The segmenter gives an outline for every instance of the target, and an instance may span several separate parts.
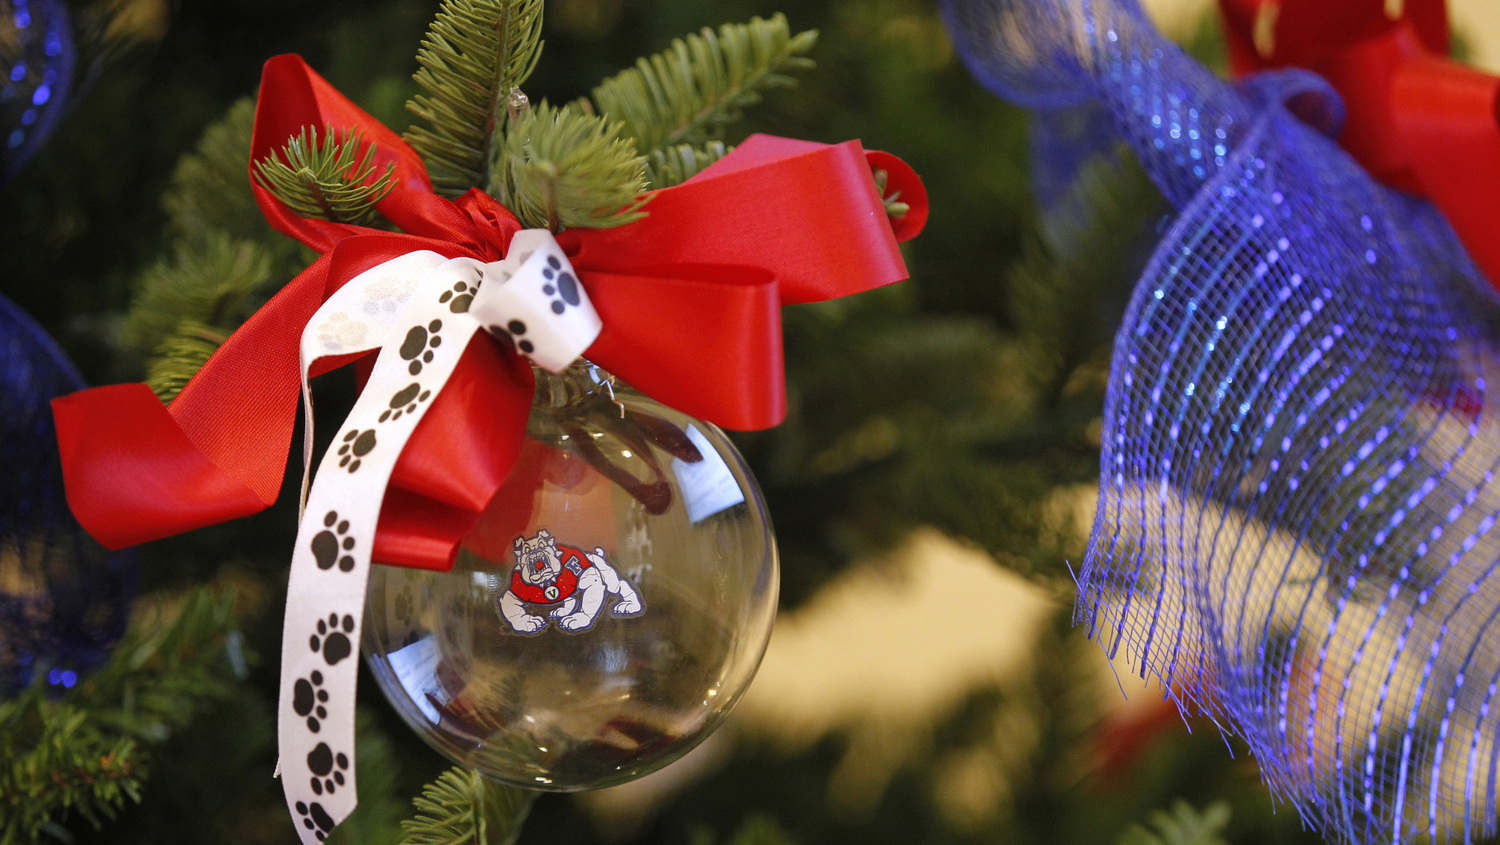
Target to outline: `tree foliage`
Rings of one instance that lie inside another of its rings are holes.
[[[1118,845],[1227,845],[1221,834],[1231,817],[1230,806],[1223,802],[1216,803],[1201,811],[1184,801],[1178,800],[1169,811],[1159,810],[1152,813],[1151,824],[1154,830],[1140,825],[1133,825],[1120,837]]]
[[[401,822],[405,835],[401,845],[514,845],[537,793],[490,781],[472,770],[454,768],[445,772],[434,782],[424,787],[422,794],[413,800],[418,812],[415,818]]]
[[[746,24],[725,24],[716,32],[709,28],[674,41],[669,49],[646,58],[592,89],[591,109],[624,123],[624,130],[646,154],[683,144],[698,145],[718,138],[725,127],[742,117],[743,109],[761,102],[763,90],[796,84],[790,72],[812,68],[814,62],[804,56],[816,43],[817,31],[807,31],[791,36],[785,16],[778,14],[767,20],[756,17]]]
[[[237,661],[243,665],[231,595],[201,589],[158,611],[139,613],[107,664],[58,697],[41,679],[16,698],[0,703],[0,807],[0,845],[34,843],[73,813],[98,827],[142,796],[151,765],[151,749],[187,723],[208,702],[227,695],[233,687]]]
[[[533,70],[541,54],[542,0],[445,0],[416,56],[420,67],[415,79],[425,92],[408,103],[408,108],[426,123],[406,132],[405,139],[422,157],[439,192],[454,198],[472,187],[489,185],[492,164],[504,132],[503,118],[513,102],[512,97]]]
[[[363,143],[362,135],[356,130],[339,135],[333,128],[324,128],[321,142],[317,128],[305,127],[300,135],[292,139],[281,149],[254,163],[255,178],[300,216],[354,224],[369,224],[375,215],[374,207],[393,187],[394,164],[389,165],[384,173],[376,174],[373,160],[375,148]]]
[[[494,194],[529,227],[545,227],[555,231],[574,226],[611,227],[628,224],[645,216],[646,164],[630,141],[618,136],[619,125],[569,107],[554,108],[544,102],[518,119],[508,135],[503,153],[505,182]]]

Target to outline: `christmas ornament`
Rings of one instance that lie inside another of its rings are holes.
[[[918,177],[898,159],[851,142],[834,146],[754,135],[734,152],[681,185],[650,193],[649,216],[613,229],[527,230],[493,198],[473,189],[455,203],[436,195],[417,154],[315,74],[297,56],[266,63],[252,147],[252,161],[264,160],[311,125],[365,142],[377,168],[391,167],[394,188],[375,204],[403,235],[299,216],[267,189],[253,186],[266,217],[279,229],[326,253],[234,333],[167,409],[143,385],[113,385],[53,402],[73,512],[106,546],[166,535],[254,512],[272,502],[279,487],[299,391],[309,411],[304,459],[310,463],[312,375],[372,354],[376,357],[359,397],[321,461],[295,544],[282,651],[281,771],[289,805],[307,843],[323,839],[354,808],[352,644],[361,638],[371,561],[448,572],[461,538],[470,532],[522,456],[534,386],[530,361],[547,368],[580,354],[668,407],[725,427],[762,428],[778,423],[786,407],[780,345],[779,305],[833,298],[899,280],[905,275],[896,240],[915,236],[927,212]],[[564,597],[562,574],[531,581],[544,590],[495,599],[496,625],[533,629],[537,655],[559,636],[608,643],[618,626],[670,625],[665,612],[690,600],[675,596],[671,569],[655,585],[622,564],[640,553],[596,540],[591,549],[566,523],[538,524],[499,539],[513,553],[515,543],[554,543],[574,566],[574,593]],[[685,749],[715,717],[712,702],[699,713],[657,711],[639,723],[680,733],[681,740],[647,740],[632,721],[611,728],[637,744],[660,744],[632,761],[594,752],[592,758],[641,773]],[[724,654],[680,644],[695,659],[718,659],[727,674],[704,690],[734,698],[728,681],[750,673],[761,625],[720,614],[721,629],[743,638]],[[655,415],[678,427],[715,475],[711,428]],[[751,546],[714,552],[718,580],[740,577],[732,569],[746,560],[767,567]],[[871,170],[881,169],[912,211],[890,223]],[[673,440],[645,411],[634,415],[623,398],[627,426]],[[693,545],[734,514],[705,510]],[[749,613],[774,590],[773,579],[749,593]],[[598,781],[564,769],[568,787]],[[614,483],[629,488],[624,477],[591,464]],[[554,621],[545,590],[559,587]],[[135,482],[128,492],[112,481],[127,472]],[[426,690],[392,696],[430,702]],[[671,506],[654,481],[650,499]],[[577,724],[573,736],[600,739]]]
[[[60,115],[71,86],[75,62],[75,53],[67,6],[60,0],[12,0],[4,7],[0,25],[0,96],[0,167],[0,184],[7,182],[34,152],[51,131]]]
[[[0,405],[6,412],[0,419],[0,693],[14,692],[39,675],[56,688],[72,687],[86,671],[101,663],[124,630],[134,589],[134,555],[129,551],[110,554],[86,535],[67,511],[48,402],[52,397],[83,388],[85,382],[49,336],[28,316],[7,299],[0,297]]]
[[[1184,707],[1204,711],[1249,742],[1268,784],[1331,839],[1361,844],[1493,833],[1500,743],[1500,649],[1490,627],[1500,612],[1500,585],[1493,577],[1500,503],[1492,483],[1500,448],[1488,387],[1496,372],[1500,302],[1435,206],[1381,185],[1335,144],[1342,104],[1329,84],[1304,71],[1281,70],[1225,84],[1160,36],[1129,0],[947,0],[947,19],[968,65],[995,92],[1041,108],[1097,100],[1180,215],[1166,232],[1136,290],[1118,336],[1104,418],[1100,506],[1084,569],[1076,618],[1112,652],[1121,646]]]
[[[1500,79],[1449,59],[1448,22],[1444,0],[1410,0],[1397,4],[1371,0],[1220,0],[1231,59],[1238,73],[1281,67],[1303,67],[1319,73],[1338,91],[1346,113],[1338,141],[1372,176],[1388,185],[1427,198],[1441,209],[1469,252],[1491,281],[1500,280],[1500,223],[1492,199],[1500,185],[1500,124],[1495,109]]]
[[[717,726],[749,683],[769,636],[777,595],[776,553],[760,492],[732,445],[717,429],[619,385],[593,365],[576,365],[559,376],[541,373],[525,440],[513,470],[461,548],[456,566],[446,573],[382,566],[372,570],[363,637],[375,678],[414,730],[447,755],[492,777],[529,788],[571,790],[613,785],[656,769],[683,755]]]

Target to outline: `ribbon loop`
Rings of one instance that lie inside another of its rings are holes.
[[[474,296],[470,313],[496,337],[539,366],[560,374],[592,344],[602,328],[602,322],[561,247],[546,229],[531,229],[518,233],[512,241],[511,254],[503,261],[490,265],[486,283]]]

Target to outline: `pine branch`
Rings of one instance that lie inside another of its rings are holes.
[[[0,707],[0,723],[8,729],[22,712],[35,732],[35,744],[23,753],[16,753],[10,729],[0,740],[11,764],[0,773],[0,794],[9,810],[0,829],[0,844],[37,842],[44,827],[69,810],[76,812],[97,828],[113,817],[129,802],[139,802],[145,784],[136,742],[124,737],[107,737],[89,719],[87,712],[65,704],[46,709],[28,696]],[[37,708],[34,713],[23,713],[28,706]]]
[[[54,702],[40,681],[11,701],[0,704],[0,777],[0,845],[36,842],[70,813],[77,813],[97,828],[129,803],[140,801],[149,768],[149,748],[186,724],[207,701],[229,694],[235,670],[226,653],[237,647],[232,595],[201,590],[189,595],[174,609],[138,615],[108,662]]]
[[[173,334],[164,339],[155,351],[155,356],[148,365],[146,383],[164,404],[169,404],[227,339],[227,335],[194,320],[182,319]]]
[[[1118,841],[1120,845],[1228,845],[1220,834],[1229,821],[1231,812],[1227,803],[1220,801],[1200,812],[1184,801],[1180,800],[1174,804],[1170,813],[1159,810],[1153,812],[1151,820],[1156,832],[1139,825],[1131,825]]]
[[[431,125],[414,127],[403,137],[422,157],[440,194],[454,198],[471,187],[487,185],[493,179],[490,170],[505,122],[499,120],[508,100],[534,68],[541,51],[542,0],[445,0],[417,56],[420,68],[414,78],[427,93],[408,103],[408,109]]]
[[[250,160],[255,110],[255,98],[246,97],[233,104],[221,119],[205,129],[194,152],[183,156],[173,171],[171,183],[161,202],[171,218],[171,234],[182,238],[195,250],[205,250],[210,239],[226,234],[239,241],[253,241],[272,258],[273,273],[289,276],[310,263],[309,250],[293,239],[285,237],[270,226],[260,209],[245,177]],[[155,346],[154,342],[143,347],[148,351]]]
[[[606,228],[629,224],[645,216],[646,162],[629,139],[620,137],[621,125],[571,107],[553,108],[544,102],[520,114],[509,126],[497,183],[491,186],[491,193],[530,227],[546,227],[556,232],[567,226]]]
[[[671,187],[686,181],[727,155],[732,149],[717,141],[710,141],[698,147],[687,144],[655,149],[647,156],[646,181],[652,189]]]
[[[183,240],[172,260],[161,260],[146,270],[138,281],[136,294],[122,330],[122,343],[155,357],[148,365],[149,381],[162,400],[169,401],[227,335],[233,331],[251,310],[255,296],[271,279],[272,255],[257,243],[237,240],[220,231],[208,230],[198,239]]]
[[[245,184],[245,174],[250,158],[250,144],[254,120],[255,101],[247,97],[236,102],[219,122],[205,130],[194,153],[183,156],[174,169],[171,186],[162,199],[177,234],[195,239],[215,230],[231,231],[243,238],[255,236],[269,229]]]
[[[514,845],[537,793],[487,780],[476,772],[456,767],[445,772],[434,782],[424,787],[422,795],[413,801],[418,811],[417,818],[400,823],[406,834],[401,845]]]
[[[607,79],[592,91],[591,109],[613,120],[624,121],[626,134],[646,153],[681,144],[699,145],[718,136],[724,126],[741,118],[742,110],[761,101],[763,90],[796,84],[790,72],[811,68],[814,62],[801,56],[814,46],[818,32],[810,30],[791,37],[785,17],[779,13],[768,20],[754,18],[747,24],[724,24],[716,33],[709,28],[675,41],[667,51],[637,61],[636,66]]]
[[[375,218],[375,206],[394,186],[394,165],[388,165],[385,174],[375,176],[374,146],[364,144],[358,130],[347,132],[341,137],[332,128],[325,128],[321,143],[316,128],[307,127],[281,150],[254,163],[256,181],[301,216],[347,223],[367,224]]]
[[[1010,310],[1028,353],[1027,373],[1037,387],[1042,409],[1055,408],[1082,367],[1093,366],[1105,373],[1111,344],[1124,302],[1153,241],[1153,228],[1165,203],[1137,163],[1122,151],[1114,155],[1101,155],[1085,163],[1051,215],[1040,219],[1036,234],[1024,243],[1022,258],[1009,272]]]
[[[207,235],[201,248],[181,243],[172,259],[160,261],[146,270],[136,285],[137,290],[122,330],[122,343],[142,351],[152,352],[175,332],[179,323],[188,319],[210,327],[234,329],[250,297],[269,279],[271,259],[258,244],[234,239],[219,231]]]

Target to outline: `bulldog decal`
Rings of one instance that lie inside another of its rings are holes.
[[[595,624],[609,597],[617,597],[610,612],[617,617],[637,616],[645,609],[636,591],[607,561],[602,548],[586,554],[575,548],[559,545],[548,530],[542,529],[533,537],[520,536],[515,539],[513,551],[516,562],[508,587],[498,600],[498,612],[518,634],[537,634],[547,626],[547,619],[533,613],[545,612],[561,630],[572,633],[586,631]]]

